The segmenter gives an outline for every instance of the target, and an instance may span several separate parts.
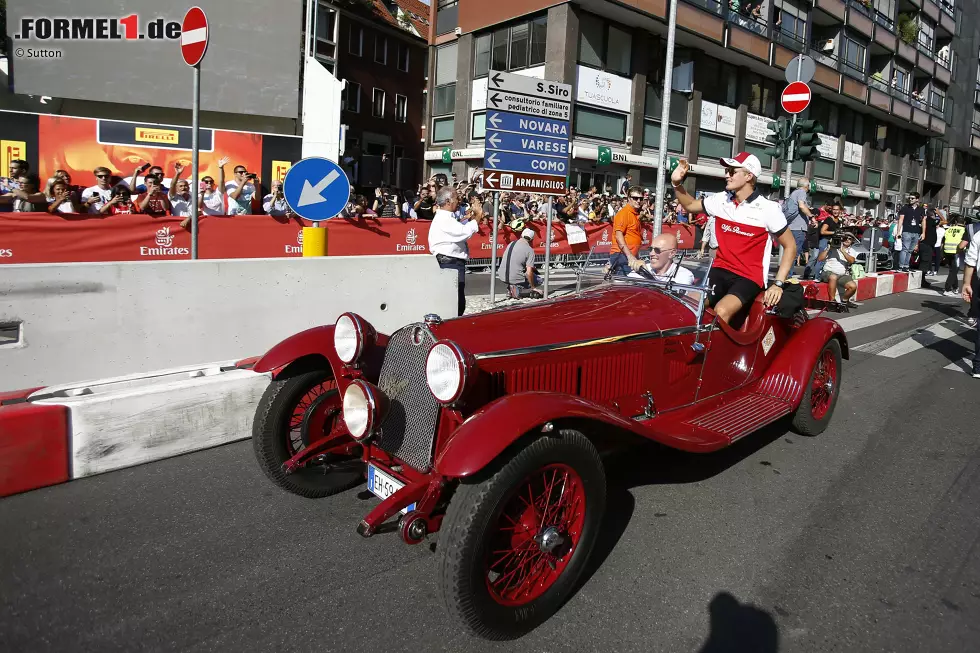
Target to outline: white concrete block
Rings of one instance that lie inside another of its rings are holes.
[[[921,288],[922,282],[922,272],[917,270],[909,272],[908,290],[913,290]]]
[[[885,275],[879,275],[877,278],[876,297],[879,297],[892,294],[894,285],[894,275],[889,274]]]
[[[22,323],[22,341],[0,346],[0,391],[116,376],[222,359],[239,359],[263,354],[278,341],[312,326],[332,324],[342,312],[354,310],[386,334],[431,312],[448,318],[456,315],[456,272],[439,268],[433,256],[397,256],[343,257],[11,265],[2,266],[0,290],[0,322]]]

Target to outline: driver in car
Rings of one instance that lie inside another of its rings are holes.
[[[672,278],[675,283],[686,285],[694,285],[695,281],[694,275],[689,269],[679,266],[674,260],[677,250],[678,243],[675,234],[663,233],[653,239],[648,264],[639,259],[634,260],[630,265],[633,271],[628,276],[634,278],[651,278],[656,281],[666,282]],[[647,274],[641,275],[640,270],[645,270]]]
[[[704,212],[714,219],[713,234],[718,245],[716,257],[707,282],[712,291],[708,300],[719,319],[729,323],[762,292],[767,280],[772,236],[783,248],[776,279],[765,292],[764,303],[768,308],[777,305],[783,295],[783,288],[796,258],[796,243],[778,204],[763,197],[755,188],[762,164],[755,155],[743,152],[732,158],[720,158],[726,174],[726,190],[698,200],[689,195],[682,184],[690,168],[687,161],[682,159],[670,176],[676,199],[690,215]]]

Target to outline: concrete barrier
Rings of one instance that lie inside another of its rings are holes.
[[[278,259],[252,259],[20,265],[3,266],[0,289],[0,324],[20,325],[20,339],[0,346],[0,391],[110,377],[261,354],[278,341],[311,326],[333,323],[343,311],[356,311],[384,333],[431,313],[456,316],[456,273],[439,269],[432,256],[403,256]]]

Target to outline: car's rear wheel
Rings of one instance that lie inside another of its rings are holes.
[[[831,339],[824,346],[817,358],[802,400],[793,417],[793,427],[799,434],[811,436],[820,434],[826,429],[830,421],[839,396],[842,366],[841,346],[837,339]]]
[[[440,532],[440,591],[450,614],[475,635],[494,640],[513,639],[527,633],[554,614],[569,597],[583,571],[596,540],[605,507],[606,483],[603,466],[595,447],[583,434],[573,430],[561,430],[557,435],[537,439],[479,482],[462,482],[453,496]]]
[[[321,498],[349,489],[359,484],[364,479],[364,465],[360,458],[360,447],[352,438],[342,446],[327,451],[313,462],[287,475],[282,465],[305,448],[328,436],[342,418],[342,402],[335,383],[327,370],[318,370],[273,380],[258,405],[253,426],[253,449],[260,468],[275,484],[288,491],[309,498]]]

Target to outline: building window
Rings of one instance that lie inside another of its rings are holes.
[[[909,93],[909,84],[911,77],[911,75],[909,71],[895,65],[893,69],[893,73],[891,85],[896,90],[903,94],[908,95]]]
[[[758,157],[763,169],[772,169],[772,162],[773,158],[769,155],[765,153],[766,146],[762,145],[757,145],[747,142],[746,142],[744,146],[745,151]]]
[[[343,105],[345,110],[355,113],[360,112],[360,98],[361,88],[359,84],[346,79],[346,85],[343,93],[344,97],[344,101]]]
[[[934,43],[935,27],[934,25],[927,21],[920,15],[919,20],[918,43],[921,49],[922,49],[929,53],[933,52]]]
[[[889,191],[898,192],[900,191],[901,183],[901,178],[899,175],[895,175],[889,174],[887,177]]]
[[[631,59],[632,45],[630,33],[612,25],[591,14],[582,14],[580,19],[579,62],[585,65],[624,75],[629,75],[631,70]]]
[[[846,65],[857,72],[864,73],[865,69],[866,51],[866,47],[857,41],[850,38],[844,37],[844,43],[843,60]]]
[[[662,88],[647,83],[645,101],[644,116],[659,122],[662,116]],[[669,122],[686,125],[688,120],[689,102],[686,95],[675,91],[671,95],[671,99],[669,111]]]
[[[397,60],[396,65],[398,70],[405,72],[409,72],[409,56],[410,50],[407,44],[400,42],[397,45]]]
[[[433,120],[432,141],[436,143],[452,141],[454,133],[454,118],[450,116],[445,118],[437,118]]]
[[[738,100],[740,104],[746,104],[749,112],[776,119],[780,95],[785,85],[757,74],[745,72],[739,75],[738,86]]]
[[[323,63],[325,67],[333,73],[336,62],[336,34],[337,16],[336,11],[324,4],[319,3],[317,13],[317,21],[313,48],[314,56]]]
[[[833,179],[835,172],[835,162],[827,159],[817,159],[813,161],[813,166],[814,176],[827,179]]]
[[[544,64],[546,49],[546,17],[540,17],[530,21],[524,21],[477,36],[475,40],[474,77],[486,76],[490,70],[505,71],[519,70]]]
[[[674,153],[683,153],[685,145],[686,128],[674,125],[668,125],[667,151]],[[660,145],[661,132],[660,123],[649,120],[644,120],[643,145],[646,148],[658,149]]]
[[[730,107],[737,107],[736,98],[738,71],[734,66],[697,52],[694,67],[694,88],[702,91],[702,100]]]
[[[930,102],[932,107],[940,111],[944,111],[945,107],[946,94],[944,90],[938,88],[933,86],[931,90],[931,95]]]
[[[362,56],[363,46],[363,30],[361,26],[351,22],[349,34],[349,53],[358,56]]]
[[[705,132],[701,132],[699,139],[698,150],[698,156],[716,160],[722,157],[732,157],[733,139],[731,138]]]
[[[479,112],[472,115],[470,140],[485,140],[486,122],[486,112]]]
[[[372,110],[372,116],[378,118],[384,118],[385,112],[385,92],[381,89],[375,88],[373,89]]]
[[[808,19],[808,13],[806,5],[796,0],[775,0],[776,13],[775,17],[778,27],[777,40],[788,40],[790,45],[803,45],[807,43],[806,32],[806,27]]]
[[[576,106],[574,113],[574,125],[573,130],[576,135],[621,143],[625,141],[626,133],[627,115]]]
[[[407,97],[402,95],[396,94],[395,99],[395,120],[402,123],[407,122]]]
[[[385,64],[387,63],[387,38],[378,34],[375,38],[374,58],[376,63]]]
[[[842,183],[844,182],[854,184],[859,184],[860,166],[857,166],[849,164],[842,164],[842,173],[841,177]]]
[[[869,188],[877,189],[881,187],[882,177],[881,171],[877,171],[869,169],[867,172],[866,185]]]

